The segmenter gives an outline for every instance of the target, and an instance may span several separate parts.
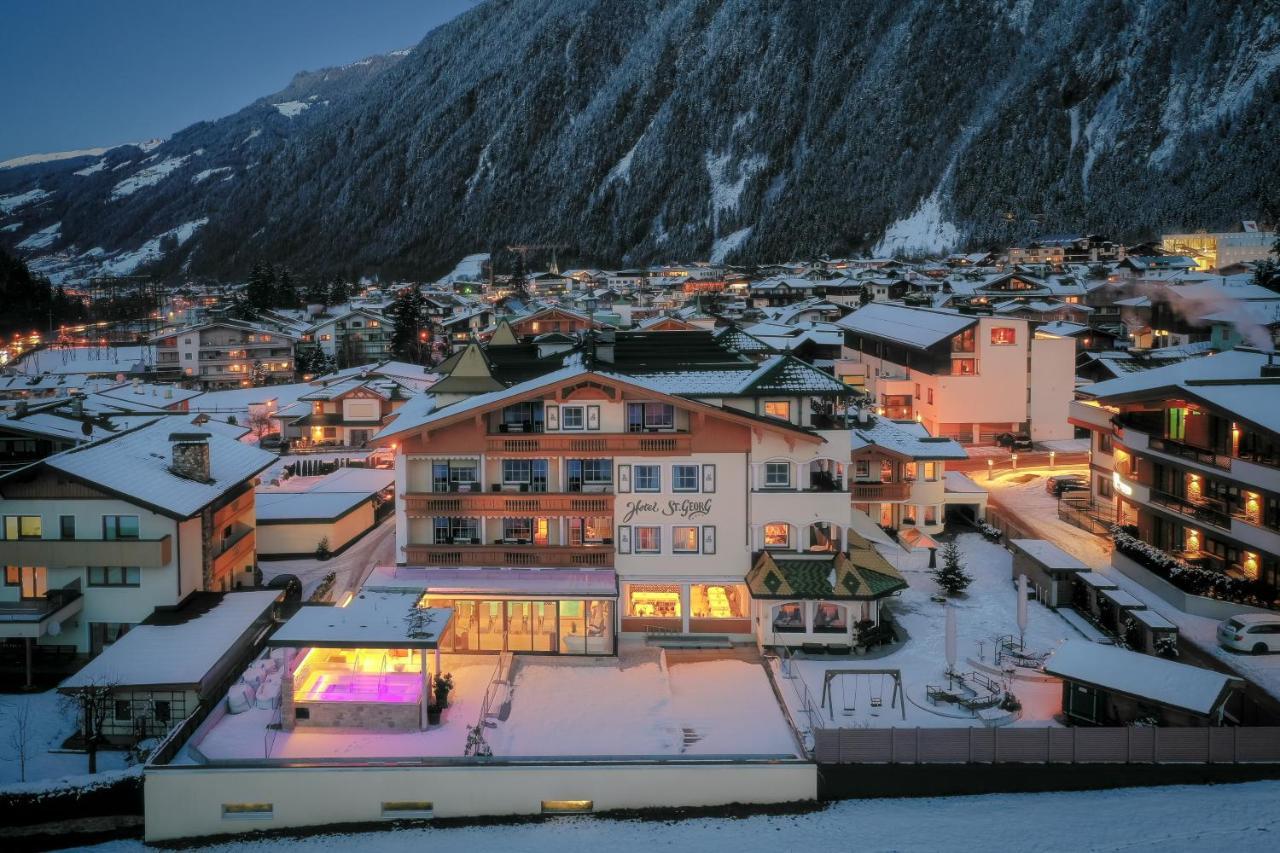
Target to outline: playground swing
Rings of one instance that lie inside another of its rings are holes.
[[[876,709],[881,708],[884,688],[884,683],[885,675],[881,673],[878,688],[871,692],[870,701],[871,708]],[[873,714],[877,713],[875,710]]]
[[[851,702],[846,693],[846,684],[845,679],[841,678],[842,706],[842,715],[848,717],[853,716],[856,710],[857,690],[857,681],[855,676],[854,682],[853,697]]]
[[[827,711],[830,719],[834,721],[835,709],[835,699],[832,681],[838,678],[841,684],[842,716],[850,716],[854,715],[857,696],[857,681],[859,676],[868,676],[868,697],[872,715],[878,715],[878,709],[883,707],[886,678],[891,680],[890,694],[890,708],[897,708],[904,722],[907,718],[900,669],[875,669],[863,670],[846,669],[840,670],[834,669],[825,671],[822,690],[820,707]],[[850,701],[847,687],[844,680],[846,676],[854,676],[853,697]],[[871,678],[877,675],[881,677],[878,685]]]

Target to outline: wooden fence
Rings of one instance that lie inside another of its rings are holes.
[[[1280,762],[1280,727],[1081,728],[990,728],[956,728],[820,729],[814,731],[814,757],[819,764],[847,764],[1038,763],[1043,764],[1166,763],[1231,764]]]

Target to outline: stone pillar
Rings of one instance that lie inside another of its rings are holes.
[[[420,650],[420,674],[422,682],[422,693],[420,705],[420,713],[421,715],[420,726],[423,731],[427,730],[429,726],[428,719],[428,707],[431,701],[431,694],[430,690],[431,682],[427,665],[426,649]]]
[[[285,662],[281,683],[281,727],[285,732],[294,730],[296,722],[294,692],[294,674],[292,662]]]

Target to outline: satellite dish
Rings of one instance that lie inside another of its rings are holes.
[[[62,628],[61,623],[57,621],[50,623],[47,629],[47,634],[51,636],[59,636]]]
[[[83,421],[81,428],[82,433],[86,436],[91,436],[93,432],[93,428],[92,424],[88,421]]]

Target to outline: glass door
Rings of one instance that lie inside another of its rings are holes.
[[[479,614],[479,649],[483,651],[504,651],[505,624],[504,623],[505,609],[502,601],[484,600],[477,602]]]
[[[530,602],[526,601],[507,601],[506,605],[507,613],[507,651],[531,651],[533,627]]]
[[[539,652],[557,652],[557,602],[551,601],[532,601],[531,605],[532,617],[532,651]]]

